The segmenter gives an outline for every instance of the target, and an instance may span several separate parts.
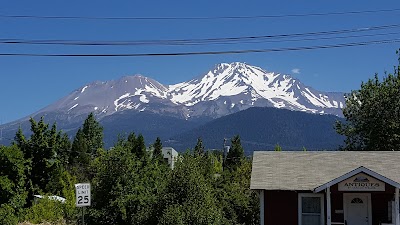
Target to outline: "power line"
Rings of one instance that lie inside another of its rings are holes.
[[[99,41],[91,40],[93,41],[73,40],[36,40],[14,39],[0,39],[0,44],[21,44],[44,45],[59,45],[104,46],[113,46],[120,45],[124,46],[129,45],[184,45],[207,44],[213,44],[240,43],[244,41],[253,42],[260,40],[263,41],[271,41],[270,39],[283,39],[305,37],[313,37],[308,39],[300,39],[297,41],[308,40],[319,40],[314,36],[322,36],[344,34],[365,32],[400,28],[400,24],[392,24],[390,25],[386,25],[357,28],[337,30],[311,32],[301,33],[281,34],[271,35],[253,36],[231,37],[205,38],[201,39],[175,39],[153,40],[119,41]],[[349,37],[361,37],[399,34],[391,32],[393,33],[377,34],[367,34],[363,36],[358,36],[354,35]],[[348,37],[326,37],[321,39],[325,39],[346,38]],[[280,42],[277,40],[271,40],[274,42]]]
[[[294,42],[305,41],[331,40],[338,39],[361,38],[381,36],[398,35],[400,34],[400,30],[399,32],[391,32],[371,34],[353,35],[344,36],[322,37],[305,38],[291,39],[279,39],[255,38],[251,40],[245,40],[243,41],[239,40],[232,42],[225,41],[205,42],[187,42],[177,43],[165,41],[156,42],[152,42],[128,41],[88,41],[66,40],[35,40],[13,39],[0,39],[0,44],[15,44],[38,45],[56,45],[79,46],[122,46],[163,45],[175,46],[178,45],[199,45],[228,44],[244,44],[267,43]]]
[[[346,43],[327,45],[308,46],[294,47],[279,48],[271,49],[255,49],[241,50],[219,51],[188,52],[164,53],[138,53],[116,54],[48,54],[26,53],[0,53],[0,56],[18,56],[41,57],[144,57],[167,56],[178,56],[201,55],[211,55],[234,54],[257,53],[284,52],[289,51],[298,51],[309,50],[324,49],[339,48],[359,46],[363,46],[381,44],[400,43],[400,38],[398,39],[380,40],[360,42]]]
[[[0,18],[26,19],[30,19],[63,20],[117,20],[123,21],[124,20],[130,21],[139,20],[203,20],[228,20],[251,19],[261,19],[276,18],[305,17],[324,16],[347,15],[365,14],[378,13],[399,12],[400,9],[380,9],[376,10],[350,11],[323,12],[325,13],[313,13],[291,14],[283,14],[267,15],[245,16],[222,16],[200,17],[100,17],[78,16],[51,16],[29,15],[14,15],[0,14]]]

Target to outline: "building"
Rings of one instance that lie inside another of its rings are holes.
[[[174,169],[176,161],[177,161],[178,157],[178,153],[174,148],[170,147],[163,147],[162,150],[162,154],[164,159],[168,164],[171,168],[172,169]]]
[[[258,191],[260,199],[260,221],[262,225],[371,225],[400,224],[399,211],[400,165],[400,152],[387,151],[365,152],[336,151],[310,152],[265,152],[259,151],[254,153],[250,189]]]

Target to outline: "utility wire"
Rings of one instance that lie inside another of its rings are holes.
[[[188,52],[164,53],[138,53],[116,54],[48,54],[26,53],[0,53],[0,56],[19,56],[42,57],[144,57],[167,56],[178,56],[201,55],[212,55],[233,54],[256,53],[282,52],[291,51],[300,51],[307,50],[324,49],[339,48],[359,46],[363,46],[381,44],[400,43],[400,38],[398,39],[380,40],[360,42],[345,43],[329,45],[306,46],[296,47],[292,47],[269,49],[255,49],[241,50],[219,51]]]
[[[118,20],[122,21],[125,20],[129,21],[140,20],[228,20],[251,19],[258,19],[279,18],[302,17],[325,16],[346,15],[365,14],[378,13],[399,12],[400,9],[381,9],[377,10],[351,11],[323,12],[325,13],[313,13],[291,14],[262,15],[252,16],[229,16],[195,17],[100,17],[78,16],[52,16],[30,15],[14,15],[0,14],[0,18],[26,19],[38,19],[55,20],[53,19],[62,20]]]
[[[308,38],[286,39],[282,39],[256,38],[249,40],[225,41],[203,42],[170,42],[166,41],[154,42],[150,43],[137,41],[88,41],[66,40],[35,40],[13,39],[0,39],[0,44],[15,44],[38,45],[56,45],[79,46],[135,46],[158,45],[178,46],[195,45],[213,45],[218,44],[222,45],[231,44],[244,44],[267,43],[296,42],[303,41],[310,41],[331,40],[340,39],[361,38],[381,36],[398,35],[400,34],[400,31],[396,32],[391,32],[370,34],[352,35],[342,36],[320,37]]]
[[[126,41],[94,41],[72,40],[35,40],[13,39],[0,39],[0,44],[20,44],[65,45],[96,45],[100,46],[113,45],[176,45],[203,44],[209,44],[235,42],[247,41],[252,42],[258,40],[283,39],[305,37],[312,37],[314,41],[316,36],[321,36],[334,35],[365,32],[400,28],[400,24],[394,24],[390,25],[374,26],[369,27],[348,29],[326,31],[310,32],[302,33],[280,34],[273,35],[253,36],[231,37],[208,38],[200,39],[182,39],[148,40]],[[378,34],[369,34],[370,37]],[[389,34],[396,34],[394,33],[386,33]]]

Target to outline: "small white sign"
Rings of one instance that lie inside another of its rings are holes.
[[[76,194],[76,206],[79,207],[90,206],[91,204],[91,190],[90,183],[77,183],[79,184],[75,184]]]
[[[343,181],[338,184],[338,190],[341,191],[385,191],[385,183],[363,173],[360,173],[356,175]]]

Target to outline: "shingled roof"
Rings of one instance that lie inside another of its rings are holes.
[[[313,190],[318,187],[359,168],[364,167],[400,185],[400,152],[392,151],[357,152],[353,151],[310,151],[306,152],[292,151],[283,151],[279,152],[271,151],[255,151],[253,157],[252,171],[250,188],[254,190]]]

